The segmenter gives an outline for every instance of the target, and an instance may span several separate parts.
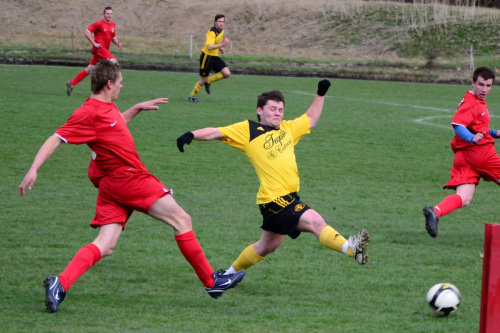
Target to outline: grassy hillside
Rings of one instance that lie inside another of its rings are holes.
[[[405,4],[396,2],[350,0],[326,0],[310,1],[288,0],[220,0],[215,7],[213,2],[197,0],[181,2],[172,0],[110,0],[105,3],[114,8],[117,34],[124,45],[123,50],[112,49],[122,63],[175,64],[195,66],[199,50],[203,46],[205,33],[212,24],[216,13],[226,13],[226,35],[232,39],[226,58],[234,68],[270,70],[280,68],[287,71],[312,73],[325,70],[340,75],[356,75],[358,70],[364,75],[393,75],[432,78],[431,72],[419,73],[415,69],[441,68],[432,80],[437,81],[441,78],[468,77],[469,52],[472,45],[475,62],[492,66],[498,64],[499,42],[497,33],[500,29],[500,10],[441,5],[441,1],[427,1],[428,5]],[[95,0],[86,1],[70,0],[5,0],[0,3],[0,51],[7,57],[25,56],[28,50],[29,56],[88,61],[89,44],[82,34],[88,25],[102,17],[103,2]],[[190,59],[190,36],[193,37],[192,59]]]

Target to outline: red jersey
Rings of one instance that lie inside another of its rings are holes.
[[[100,179],[115,170],[122,167],[138,169],[148,171],[140,159],[137,152],[133,138],[123,117],[115,104],[102,102],[95,99],[88,98],[81,107],[75,110],[67,122],[56,130],[55,134],[65,142],[72,144],[86,144],[92,149],[92,157],[88,171],[88,177],[97,188]]]
[[[473,146],[479,146],[483,145],[494,144],[494,138],[489,133],[489,129],[490,115],[487,106],[486,101],[478,99],[474,94],[469,91],[467,91],[459,105],[458,109],[451,122],[452,125],[463,125],[473,134],[486,132],[486,134],[482,140],[476,144],[465,141],[457,135],[455,135],[451,142],[451,146],[453,151],[466,149]]]
[[[116,24],[112,21],[108,23],[103,19],[98,21],[87,27],[87,30],[94,34],[94,41],[102,46],[108,50],[110,49],[111,42],[113,37],[115,37],[115,30]],[[92,53],[93,53],[98,49],[93,46]]]

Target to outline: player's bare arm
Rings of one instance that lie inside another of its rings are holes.
[[[230,39],[226,37],[223,42],[219,44],[215,44],[207,45],[207,47],[209,50],[220,49],[225,47],[230,41]]]
[[[117,47],[121,49],[122,45],[123,45],[122,42],[118,41],[119,40],[115,37],[113,37],[112,40],[115,45],[117,45]]]
[[[318,83],[318,89],[317,94],[308,110],[306,112],[310,122],[310,128],[314,127],[317,123],[321,115],[324,103],[325,95],[331,85],[329,81],[325,79]]]
[[[184,152],[184,146],[185,144],[189,145],[193,139],[196,140],[201,141],[222,140],[224,137],[220,132],[218,128],[214,128],[208,127],[210,128],[205,128],[196,130],[191,132],[187,132],[180,136],[177,140],[177,146],[180,152]]]
[[[98,48],[98,49],[102,47],[101,44],[95,42],[93,38],[92,33],[87,29],[84,33],[85,36],[94,47]]]
[[[199,129],[192,132],[194,136],[193,140],[202,141],[220,140],[224,138],[218,128],[215,128],[209,127],[207,128]]]
[[[157,110],[160,108],[157,104],[164,104],[168,103],[168,98],[156,98],[156,99],[139,103],[130,108],[122,113],[122,115],[124,118],[127,124],[138,114],[142,111]]]
[[[36,181],[37,177],[37,171],[50,157],[59,146],[62,142],[60,138],[56,135],[52,135],[52,136],[48,138],[39,150],[29,170],[25,176],[23,180],[19,186],[19,195],[21,196],[25,195],[27,186],[30,191],[32,189]]]

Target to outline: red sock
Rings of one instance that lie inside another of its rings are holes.
[[[454,194],[448,196],[443,199],[443,201],[434,207],[435,212],[438,217],[440,217],[450,213],[453,211],[462,207],[462,199],[458,194]]]
[[[214,280],[211,274],[214,272],[206,258],[200,245],[196,238],[195,234],[193,230],[190,231],[176,236],[175,235],[175,239],[181,252],[185,258],[191,265],[194,269],[199,279],[201,280],[205,287],[210,288],[214,285]]]
[[[91,267],[101,259],[101,253],[99,249],[96,245],[91,243],[84,246],[78,251],[62,273],[58,276],[61,284],[64,290],[67,291],[76,280],[82,275]]]
[[[71,86],[74,86],[80,82],[85,78],[89,75],[88,74],[85,69],[84,69],[76,75],[72,81],[70,82]]]

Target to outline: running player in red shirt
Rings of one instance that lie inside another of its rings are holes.
[[[118,41],[115,33],[116,25],[112,20],[113,16],[113,9],[107,6],[104,10],[104,19],[98,21],[89,26],[84,33],[85,37],[89,40],[92,45],[92,52],[93,56],[88,66],[77,74],[71,81],[67,81],[66,86],[66,91],[69,97],[73,88],[73,87],[89,75],[91,68],[102,59],[106,59],[110,61],[117,61],[110,51],[111,41],[120,48],[122,47],[122,43]],[[92,34],[94,34],[94,38],[92,38]]]
[[[451,171],[451,178],[443,188],[456,190],[455,194],[446,196],[442,202],[435,206],[426,206],[423,210],[426,220],[426,229],[432,237],[437,237],[439,218],[471,203],[475,190],[481,177],[486,181],[492,181],[500,185],[500,158],[494,149],[494,138],[498,138],[497,131],[489,128],[490,116],[485,99],[492,87],[496,75],[490,67],[479,67],[474,71],[472,81],[472,90],[466,92],[451,123],[455,131],[455,135],[451,142],[451,147],[455,155],[454,161]]]
[[[49,276],[44,281],[46,292],[45,304],[47,312],[56,313],[68,290],[76,280],[102,258],[111,255],[130,216],[136,210],[146,214],[169,225],[174,229],[175,239],[182,254],[191,265],[211,297],[216,298],[221,297],[224,291],[237,285],[244,278],[245,272],[227,275],[222,269],[215,273],[206,258],[192,228],[191,218],[175,201],[170,190],[148,171],[138,156],[134,141],[128,128],[128,124],[140,111],[160,109],[156,104],[166,104],[169,98],[160,98],[140,103],[121,113],[113,102],[117,98],[123,83],[119,63],[102,60],[93,68],[91,75],[91,86],[92,94],[51,137],[47,139],[38,152],[31,167],[19,187],[19,194],[24,196],[27,188],[32,189],[37,178],[37,171],[62,143],[79,144],[87,144],[91,150],[91,160],[88,171],[89,178],[98,189],[95,216],[90,225],[95,228],[99,228],[98,236],[93,242],[82,247],[76,254],[62,273],[57,276]]]

